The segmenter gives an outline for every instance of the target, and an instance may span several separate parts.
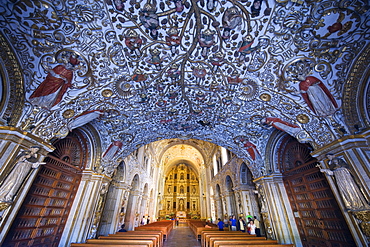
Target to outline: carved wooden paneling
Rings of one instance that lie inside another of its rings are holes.
[[[45,160],[46,164],[41,167],[17,216],[8,234],[3,246],[32,246],[53,247],[58,245],[70,211],[81,177],[81,163],[79,158],[83,150],[77,138],[67,137],[55,145],[59,150],[50,154]],[[71,152],[71,147],[73,147],[73,152]],[[65,161],[75,161],[73,163]]]
[[[312,158],[306,157],[309,150],[297,142],[292,142],[286,146],[282,161],[281,159],[284,178],[284,182],[292,208],[295,213],[295,217],[302,242],[304,247],[332,247],[336,246],[345,247],[356,246],[343,216],[325,177],[316,166],[318,163]],[[289,167],[284,167],[285,163]]]

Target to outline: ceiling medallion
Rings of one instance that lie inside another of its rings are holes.
[[[73,109],[69,109],[63,112],[63,117],[66,119],[68,119],[74,116],[75,115],[75,111]]]
[[[243,81],[243,86],[241,86],[241,93],[239,97],[241,100],[250,101],[255,98],[255,97],[258,92],[258,87],[257,83],[254,80],[248,79],[244,80]]]
[[[134,96],[134,91],[132,85],[128,82],[126,81],[124,77],[120,77],[114,84],[116,93],[126,99],[130,98]]]
[[[304,124],[308,123],[310,119],[309,118],[308,116],[303,114],[299,114],[299,116],[298,114],[296,118],[300,123]]]
[[[266,101],[266,102],[271,100],[271,96],[269,94],[265,93],[264,93],[260,95],[260,99],[264,101]]]
[[[101,94],[102,94],[103,97],[110,97],[114,94],[113,93],[110,89],[106,89],[104,90],[103,90]]]

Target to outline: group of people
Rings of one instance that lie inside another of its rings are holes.
[[[141,221],[140,225],[145,225],[150,223],[150,216],[145,217],[147,216],[143,216],[142,220]]]
[[[254,234],[257,236],[261,236],[260,225],[260,223],[256,216],[254,216],[254,219],[250,217],[247,218],[248,224],[247,224],[243,218],[244,217],[239,217],[238,221],[235,215],[232,216],[230,216],[229,220],[224,222],[219,218],[218,221],[218,227],[220,231],[224,231],[224,227],[228,227],[230,231],[236,231],[247,232],[250,234]]]

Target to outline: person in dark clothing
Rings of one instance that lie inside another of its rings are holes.
[[[256,227],[255,229],[255,233],[257,237],[261,237],[260,223],[256,216],[254,216],[254,223]]]
[[[242,217],[239,217],[239,219],[237,223],[237,230],[239,231],[246,232],[246,224]]]
[[[125,230],[124,227],[125,229],[125,224],[123,224],[122,223],[121,228],[118,232],[127,232],[126,228]]]

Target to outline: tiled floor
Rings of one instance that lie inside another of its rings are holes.
[[[199,241],[197,241],[193,233],[187,225],[188,224],[180,224],[179,226],[175,226],[175,227],[171,232],[168,237],[168,239],[164,242],[163,247],[199,247],[201,246]]]

